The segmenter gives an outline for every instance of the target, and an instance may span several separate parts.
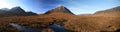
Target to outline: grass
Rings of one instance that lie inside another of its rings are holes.
[[[3,32],[6,32],[6,30],[9,31],[19,31],[14,28],[14,30],[13,27],[9,27],[9,23],[17,23],[17,24],[29,27],[34,28],[44,28],[50,25],[50,23],[54,22],[55,21],[57,22],[55,23],[61,24],[59,25],[63,24],[63,21],[65,25],[64,26],[66,30],[70,31],[74,32],[72,31],[77,32],[93,32],[108,31],[115,31],[120,28],[120,21],[119,23],[120,19],[119,21],[120,17],[116,16],[94,16],[96,15],[90,16],[80,16],[68,14],[62,13],[54,13],[50,14],[46,14],[42,15],[41,13],[41,15],[33,16],[20,16],[6,17],[1,17],[0,20],[0,26],[3,26],[1,27],[0,28]],[[6,28],[1,28],[4,27]],[[12,28],[13,30],[11,30]]]

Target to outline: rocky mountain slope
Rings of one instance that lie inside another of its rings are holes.
[[[24,10],[20,7],[15,7],[11,9],[0,9],[0,17],[9,16],[27,16],[34,15],[38,15],[36,13],[30,12],[25,12],[25,10]]]
[[[70,10],[65,7],[61,5],[59,5],[54,9],[50,10],[45,13],[46,14],[57,13],[64,13],[73,14]]]

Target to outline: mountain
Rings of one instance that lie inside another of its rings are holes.
[[[77,16],[92,16],[92,14],[80,14]]]
[[[25,13],[25,9],[24,11],[21,7],[15,7],[9,10],[11,11],[8,12],[19,13]]]
[[[61,5],[59,5],[54,9],[50,10],[45,13],[46,14],[57,13],[64,13],[73,14],[70,10],[65,7]]]
[[[33,15],[38,15],[36,13],[29,11],[31,12],[26,12],[26,13],[28,16]]]
[[[8,12],[12,14],[15,14],[19,16],[24,15],[26,14],[25,10],[24,10],[20,7],[15,7],[11,9],[8,11]]]
[[[8,11],[10,9],[6,8],[1,8],[0,10]]]
[[[119,16],[120,12],[120,6],[113,8],[101,11],[96,12],[94,15],[99,15],[104,16],[102,15],[107,16]]]
[[[36,13],[30,12],[25,12],[25,10],[24,10],[20,7],[14,7],[11,9],[6,9],[8,8],[2,9],[0,9],[0,17],[11,16],[27,16],[34,15],[38,15]]]
[[[0,13],[5,13],[7,11],[5,10],[0,9]]]

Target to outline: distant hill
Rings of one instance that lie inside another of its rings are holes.
[[[36,13],[30,12],[25,12],[25,10],[24,10],[20,7],[15,7],[11,9],[4,8],[6,9],[0,9],[0,17],[7,16],[27,16],[34,15],[38,15]]]
[[[96,12],[94,15],[106,16],[119,16],[120,12],[120,6],[113,8],[101,11]]]
[[[80,15],[76,15],[79,16],[92,16],[92,14],[78,14]]]
[[[72,12],[65,7],[61,5],[59,5],[54,9],[50,10],[45,13],[46,14],[57,13],[63,13],[74,14]]]

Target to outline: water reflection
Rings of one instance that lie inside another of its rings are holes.
[[[67,32],[64,28],[64,26],[56,25],[58,24],[54,24],[49,27],[54,30],[56,32]]]
[[[39,32],[43,29],[41,29],[30,28],[23,26],[19,25],[14,23],[10,23],[10,25],[23,32]],[[50,25],[48,28],[52,28],[51,29],[55,31],[53,32],[66,32],[66,29],[65,31],[64,26],[62,26],[55,24]]]
[[[19,25],[14,23],[10,23],[10,25],[23,32],[40,32],[40,29],[30,28]]]

